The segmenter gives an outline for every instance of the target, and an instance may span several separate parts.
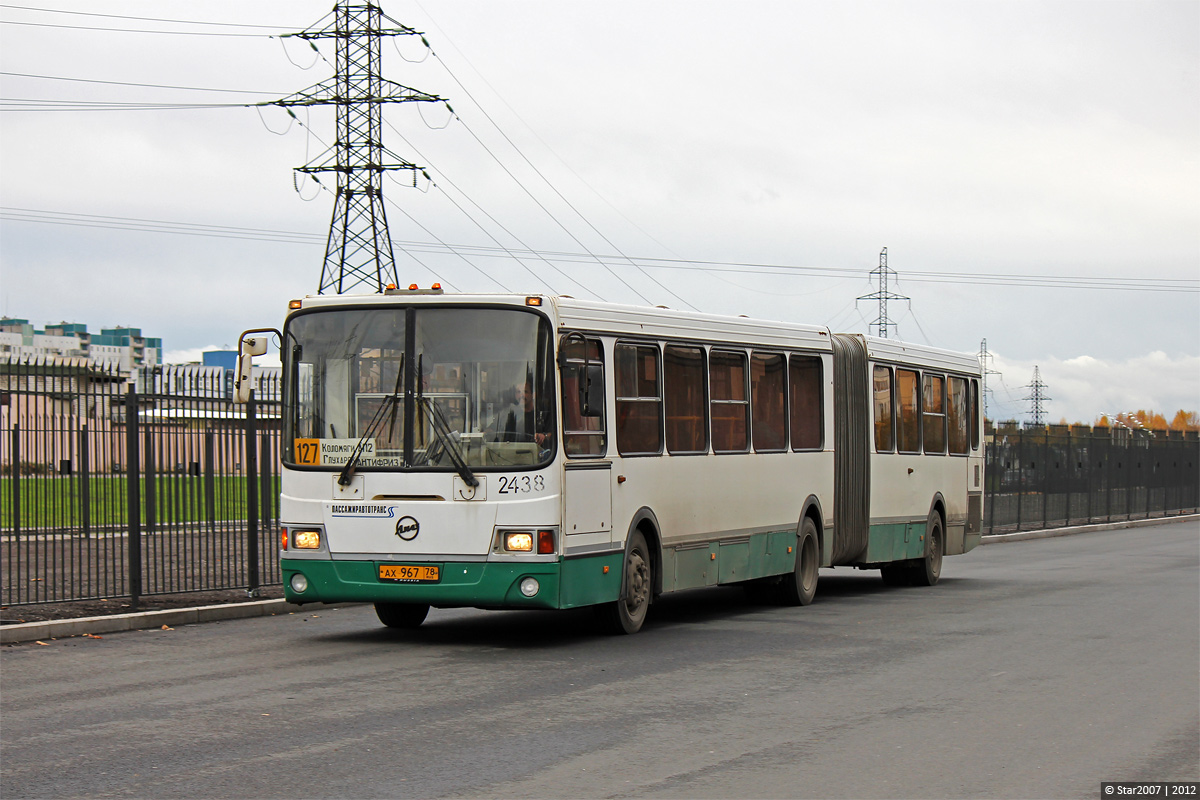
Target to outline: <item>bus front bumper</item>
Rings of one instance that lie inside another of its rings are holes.
[[[280,562],[285,598],[292,603],[331,602],[388,602],[426,604],[439,607],[461,607],[551,609],[563,607],[560,603],[561,562],[512,563],[443,561],[428,565],[439,567],[437,580],[424,582],[387,580],[380,578],[380,567],[394,562],[348,560],[284,559]],[[520,590],[526,577],[537,581],[537,592],[529,597]],[[298,585],[304,585],[304,591],[295,591]]]

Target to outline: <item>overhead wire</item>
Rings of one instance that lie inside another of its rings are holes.
[[[442,36],[493,93],[533,134],[569,171],[595,194],[634,227],[653,241],[668,250],[664,245],[641,228],[596,190],[547,145],[537,133],[516,111],[474,65],[462,50],[456,46],[420,3],[416,2],[417,7],[428,16]],[[569,202],[525,155],[523,151],[508,137],[487,111],[441,58],[430,46],[429,51],[435,56],[451,78],[513,148],[556,194],[590,227],[611,247],[624,255],[618,248]],[[669,294],[691,309],[696,310],[689,302],[667,287],[628,258],[627,260],[647,278]]]
[[[619,253],[620,249],[612,242],[572,203],[558,189],[501,128],[482,105],[431,47],[431,51],[451,78],[511,147],[556,196],[607,244]],[[500,160],[465,121],[455,115],[471,135],[534,201],[574,241],[590,253],[588,248],[539,201],[532,194],[500,161]],[[694,310],[696,308],[643,270],[630,259],[629,263],[666,292]],[[597,260],[615,277],[647,304],[651,302],[648,298],[619,275],[611,266]]]
[[[195,20],[184,20],[168,18],[159,18],[88,12],[73,11],[60,9],[51,9],[10,4],[0,4],[0,8],[77,16],[83,16],[156,22],[161,22],[229,27],[290,30],[290,28],[274,25],[258,25],[242,23],[214,22]]]
[[[179,31],[140,29],[115,28],[96,26],[84,26],[5,20],[0,20],[0,24],[59,29],[82,30],[105,32],[138,33],[149,34],[218,37],[251,38],[268,38],[270,34],[235,33],[196,31]]]
[[[466,123],[455,113],[454,117],[496,163],[539,208],[574,241],[587,252],[588,249],[516,176]],[[526,162],[561,199],[566,200],[537,169],[495,122],[470,92],[446,65],[422,36],[422,41],[450,76],[466,95]],[[595,258],[603,267],[643,301],[649,304],[651,301],[614,271],[612,267]],[[587,222],[568,201],[568,206]]]
[[[277,95],[281,93],[264,91],[171,85],[116,81],[60,76],[54,76],[6,71],[0,71],[0,75],[33,79],[135,87],[148,88],[221,93]]]
[[[863,278],[867,272],[864,268],[809,267],[793,265],[780,272],[764,272],[745,268],[750,262],[721,262],[702,260],[689,261],[670,259],[672,263],[664,265],[662,258],[633,256],[648,267],[679,269],[703,272],[731,272],[737,274],[773,274],[822,278],[848,277]],[[524,246],[520,248],[462,244],[438,244],[427,242],[406,241],[404,246],[420,248],[422,252],[461,252],[487,258],[537,258],[564,263],[591,263],[592,257],[586,254],[547,250],[532,250]],[[1170,291],[1192,293],[1200,290],[1199,282],[1190,279],[1132,278],[1115,278],[1077,285],[1064,284],[1045,287],[1072,290]],[[0,208],[0,215],[12,219],[21,214],[36,214],[49,217],[41,221],[54,221],[64,225],[67,218],[90,215],[73,215],[61,212],[5,206]],[[970,273],[927,273],[942,276],[942,282],[960,285],[973,285]],[[224,226],[205,226],[194,223],[165,222],[156,219],[155,224],[186,226],[198,229],[214,228],[220,230]],[[1152,281],[1162,286],[1137,287],[1124,282],[1141,280]],[[115,221],[142,222],[136,218],[104,217]],[[600,254],[600,258],[608,258],[619,264],[618,257]],[[443,176],[442,183],[453,185],[451,181]],[[502,227],[501,222],[491,219],[497,226]],[[1122,282],[1110,285],[1109,280]],[[568,276],[556,267],[564,277]],[[439,188],[445,189],[441,182]]]
[[[523,247],[530,254],[542,260],[548,266],[573,283],[582,288],[583,284],[574,279],[543,256],[530,249],[524,242],[452,181],[442,170],[438,169],[437,172],[445,179],[446,183],[486,216],[494,224]],[[509,248],[504,245],[488,231],[485,227],[443,190],[443,195],[507,255],[513,258],[520,264],[536,279],[550,286],[549,282],[532,270]],[[385,124],[415,153],[433,169],[432,162],[393,125],[385,119]],[[588,291],[599,296],[593,289]],[[436,183],[437,188],[443,188]]]

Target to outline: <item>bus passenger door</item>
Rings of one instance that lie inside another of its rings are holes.
[[[579,555],[608,549],[612,542],[611,481],[612,463],[605,458],[607,447],[605,396],[605,373],[601,341],[569,332],[560,339],[559,362],[561,379],[562,435],[563,450],[565,457],[563,487],[563,527],[565,556]]]

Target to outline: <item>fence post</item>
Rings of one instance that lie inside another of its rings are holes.
[[[1051,481],[1051,472],[1049,467],[1050,451],[1050,428],[1048,425],[1045,429],[1043,448],[1041,452],[1040,459],[1043,465],[1042,494],[1042,511],[1043,509],[1042,529],[1048,528],[1048,509],[1050,497]]]
[[[1023,458],[1025,431],[1019,429],[1016,433],[1017,437],[1017,462],[1018,466],[1016,524],[1016,531],[1021,531],[1023,498],[1024,490],[1024,473]]]
[[[20,457],[20,428],[19,424],[14,423],[11,432],[11,451],[10,472],[12,531],[15,541],[19,543],[21,534],[21,503],[20,486],[21,480]]]
[[[81,425],[79,450],[80,464],[80,475],[81,517],[83,538],[89,538],[91,523],[89,438],[87,422]]]
[[[145,479],[145,505],[146,527],[149,532],[155,532],[157,527],[157,489],[156,456],[154,446],[152,430],[148,427],[144,432],[144,445],[143,456]]]
[[[999,460],[998,447],[996,440],[995,429],[993,428],[992,442],[985,448],[985,467],[984,476],[987,493],[988,527],[988,535],[994,534],[994,522],[996,485],[999,481],[1000,474],[996,466]]]
[[[1105,446],[1106,453],[1105,464],[1105,522],[1112,522],[1112,514],[1113,470],[1112,463],[1114,448],[1112,432],[1113,434],[1113,430],[1110,426],[1107,433],[1108,440]]]
[[[246,443],[245,454],[247,467],[246,476],[248,542],[247,543],[248,595],[255,598],[259,593],[259,539],[258,450],[256,416],[256,401],[253,388],[251,388],[246,406],[246,422],[245,429]]]
[[[207,428],[205,432],[204,474],[203,485],[205,504],[205,514],[209,532],[215,532],[216,527],[215,472],[215,452],[216,442],[215,433],[212,428]]]
[[[1086,522],[1091,523],[1093,520],[1092,476],[1095,452],[1095,442],[1094,429],[1089,429],[1088,439],[1088,443],[1085,450],[1087,458],[1086,481],[1087,502],[1086,505]]]
[[[138,397],[134,384],[130,384],[127,390],[125,403],[126,439],[127,516],[128,532],[128,561],[130,605],[131,610],[137,611],[142,590],[142,560],[140,518],[141,514],[139,452]]]
[[[1067,427],[1065,432],[1066,438],[1065,448],[1066,452],[1064,464],[1065,472],[1068,476],[1064,481],[1066,488],[1065,519],[1064,525],[1069,527],[1071,519],[1071,507],[1072,499],[1077,482],[1075,478],[1076,472],[1075,462],[1072,457],[1072,447],[1071,428]]]

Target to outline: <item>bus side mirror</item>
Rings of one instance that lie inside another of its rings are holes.
[[[254,356],[262,355],[266,354],[268,346],[268,337],[262,336],[257,337],[245,337],[242,341],[242,352]]]
[[[579,404],[582,417],[603,417],[604,400],[603,391],[603,366],[599,364],[578,365],[578,370],[580,374],[579,385]]]
[[[253,385],[251,378],[252,372],[252,352],[245,352],[238,356],[234,382],[234,403],[243,404],[248,402]]]
[[[239,346],[234,377],[233,396],[233,402],[239,404],[247,403],[253,388],[252,375],[252,357],[267,354],[270,338],[266,335],[253,336],[247,335],[252,333],[265,334],[275,334],[282,342],[282,335],[274,329],[255,329],[243,332],[239,339]]]

